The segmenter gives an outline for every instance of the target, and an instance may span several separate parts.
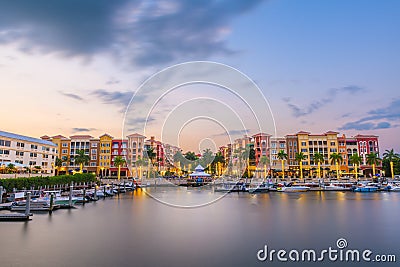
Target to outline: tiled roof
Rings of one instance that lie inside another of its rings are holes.
[[[92,139],[95,137],[88,135],[74,135],[69,137],[72,139]]]
[[[20,135],[12,133],[1,131],[0,132],[0,136],[10,138],[17,139],[28,142],[35,143],[52,146],[56,146],[56,144],[52,143],[52,142],[36,138]]]

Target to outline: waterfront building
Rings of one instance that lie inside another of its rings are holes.
[[[35,171],[43,173],[54,173],[54,165],[57,154],[57,145],[50,141],[26,136],[3,131],[0,131],[0,163],[3,168],[10,164],[18,165],[22,169],[28,168],[32,171]]]
[[[110,176],[111,160],[111,146],[113,138],[111,135],[107,134],[103,134],[103,135],[99,137],[99,146],[100,144],[99,153],[99,163],[98,167],[100,170],[101,176],[104,177]]]
[[[58,135],[50,137],[46,135],[41,137],[41,139],[55,143],[57,146],[57,152],[58,150],[57,157],[62,160],[62,167],[58,169],[58,174],[64,174],[68,173],[68,169],[70,158],[69,159],[70,151],[70,139],[64,136],[60,135]]]
[[[111,164],[110,168],[111,176],[117,176],[118,174],[118,169],[119,168],[114,165],[114,159],[118,156],[122,157],[127,163],[127,156],[128,152],[127,139],[114,139],[112,140],[111,153]],[[127,164],[124,164],[124,165],[120,167],[120,176],[123,177],[130,175]]]
[[[285,137],[271,137],[270,140],[270,165],[273,172],[280,172],[282,168],[281,160],[278,158],[278,154],[282,149],[286,154],[287,152],[286,139]],[[287,164],[285,164],[285,170],[288,168]]]
[[[80,165],[75,163],[75,159],[74,159],[78,153],[78,151],[84,151],[84,154],[90,157],[90,140],[94,138],[93,136],[87,135],[73,135],[69,137],[70,139],[70,155],[69,153],[70,165],[68,170],[70,174],[74,171],[79,171],[80,169]],[[89,162],[84,164],[83,165],[83,170],[88,173]],[[96,166],[92,171],[96,172]]]
[[[288,171],[289,171],[288,175],[294,175],[299,170],[299,166],[298,163],[295,158],[296,153],[298,153],[298,140],[296,135],[287,135],[285,136],[286,142],[287,152],[286,152],[288,156],[287,159],[288,167]]]
[[[312,134],[308,132],[304,131],[300,131],[294,135],[288,135],[286,143],[292,142],[292,145],[288,146],[290,152],[289,159],[289,168],[296,171],[296,175],[299,168],[299,163],[295,159],[295,154],[301,152],[305,155],[305,159],[302,162],[303,168],[303,172],[305,176],[312,176],[316,174],[317,166],[318,165],[314,160],[314,154],[318,152],[324,156],[324,161],[321,165],[323,175],[324,175],[335,170],[335,166],[330,165],[330,155],[333,153],[338,153],[338,137],[337,139],[338,132],[331,131],[321,134]],[[293,147],[296,145],[298,148]]]
[[[100,139],[98,138],[91,138],[90,141],[90,151],[89,155],[90,159],[88,169],[89,172],[96,173],[96,175],[100,175],[99,163],[100,143]]]
[[[378,157],[379,155],[379,149],[378,136],[372,135],[361,135],[359,134],[353,137],[356,140],[358,148],[359,155],[360,155],[362,159],[361,170],[365,173],[371,174],[372,172],[372,166],[369,165],[367,161],[367,155],[371,153],[377,153]],[[381,163],[376,166],[378,171],[379,171],[383,168],[382,167]]]
[[[255,156],[255,165],[258,166],[260,162],[261,157],[265,156],[265,157],[269,158],[270,152],[270,146],[269,148],[270,143],[270,139],[271,135],[264,133],[258,133],[252,136],[252,143],[254,144]]]
[[[141,166],[138,166],[137,166],[136,162],[140,159],[144,160],[148,156],[144,157],[144,147],[145,139],[146,137],[142,135],[137,133],[134,133],[127,136],[128,144],[128,150],[127,161],[129,168],[131,171],[133,176],[136,177],[141,177],[143,173],[140,173]]]
[[[164,148],[162,142],[155,140],[155,136],[151,136],[150,139],[149,139],[145,141],[145,147],[147,152],[150,148],[152,148],[154,153],[155,153],[155,158],[152,159],[154,167],[155,166],[156,166],[158,171],[165,171],[165,163]]]

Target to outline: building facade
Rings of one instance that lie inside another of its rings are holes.
[[[2,131],[0,131],[0,163],[2,168],[6,167],[10,163],[17,167],[20,170],[28,168],[31,171],[49,174],[54,174],[54,166],[56,157],[58,152],[57,149],[57,145],[50,141],[16,134]]]

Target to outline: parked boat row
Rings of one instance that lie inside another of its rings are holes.
[[[243,182],[239,182],[235,183],[231,182],[232,183],[224,183],[215,187],[214,192],[224,192],[228,193],[233,192],[247,192],[252,194],[257,193],[263,193],[271,191],[280,192],[296,192],[319,191],[342,191],[365,192],[374,192],[383,191],[396,192],[400,192],[400,183],[391,183],[384,185],[376,183],[346,183],[332,182],[328,184],[308,183],[303,184],[285,183],[270,183],[264,182],[257,184],[250,184]]]

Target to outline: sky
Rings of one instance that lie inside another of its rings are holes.
[[[184,1],[180,0],[164,1],[108,0],[88,1],[68,0],[6,1],[0,0],[0,42],[1,130],[32,136],[87,134],[98,136],[106,132],[118,138],[134,131],[165,140],[186,150],[201,150],[206,146],[217,147],[245,134],[254,134],[261,130],[280,137],[303,130],[318,134],[333,130],[350,136],[358,134],[372,134],[380,136],[380,151],[393,148],[400,153],[399,127],[400,123],[400,50],[400,2],[396,0],[304,0],[234,1],[222,0]],[[198,65],[184,64],[191,61],[199,61]],[[193,84],[200,76],[203,82]],[[217,62],[208,65],[201,62]]]

